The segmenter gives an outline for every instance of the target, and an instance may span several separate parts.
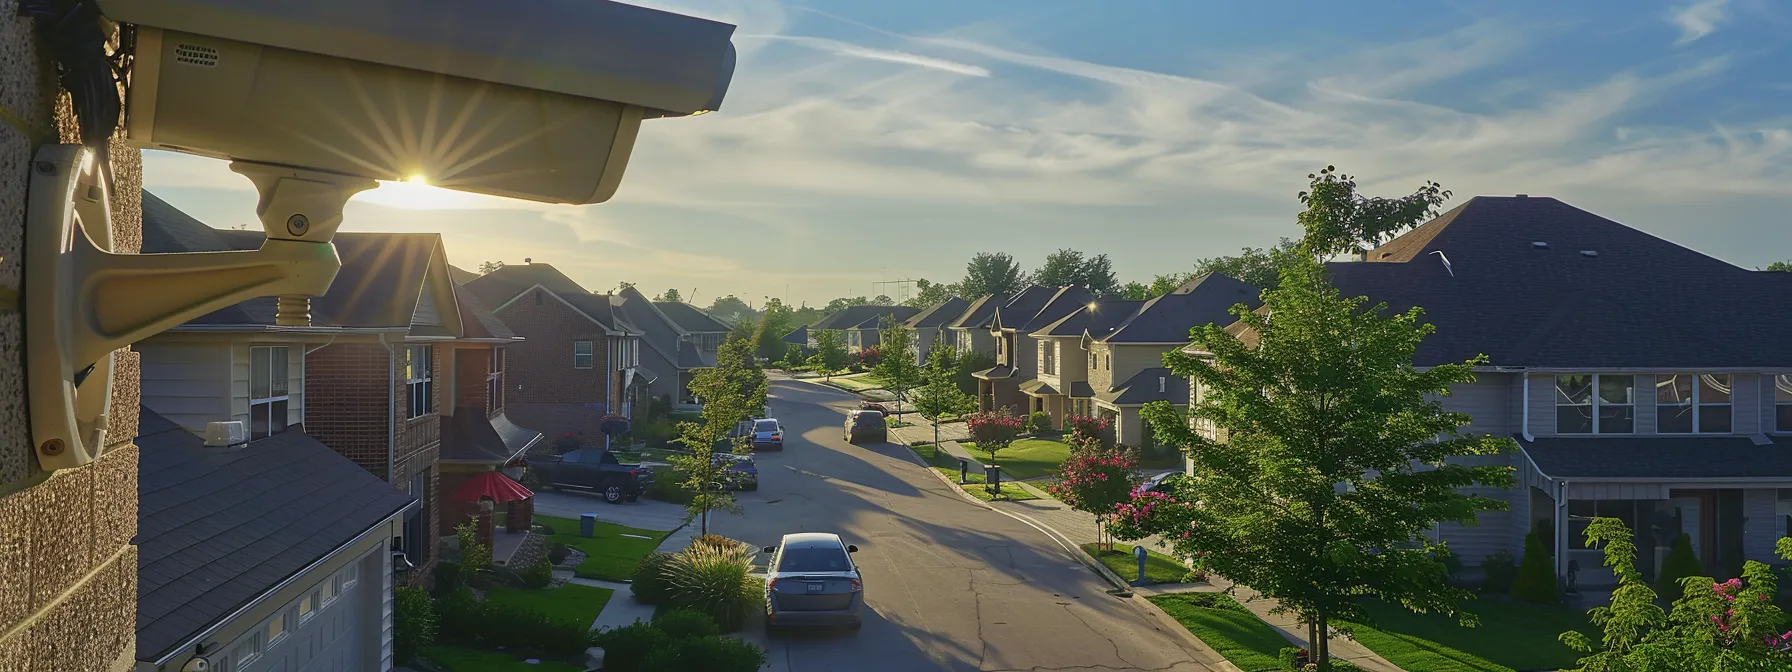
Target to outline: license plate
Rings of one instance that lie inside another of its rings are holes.
[[[812,594],[821,593],[824,588],[824,584],[812,583],[807,585],[807,592]]]

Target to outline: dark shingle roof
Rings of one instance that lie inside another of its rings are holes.
[[[682,329],[690,333],[725,333],[731,330],[731,327],[698,308],[687,303],[679,302],[658,301],[654,303],[665,315]]]
[[[448,268],[451,280],[458,286],[480,277],[480,274],[475,272],[466,270],[450,264]]]
[[[931,329],[938,328],[955,320],[964,313],[970,304],[966,300],[956,297],[950,297],[945,300],[923,309],[905,322],[906,326],[916,329]]]
[[[895,322],[902,322],[917,313],[918,309],[906,306],[890,306],[869,305],[848,307],[822,318],[809,326],[813,329],[824,329],[831,330],[861,328],[875,328],[883,316],[890,316]]]
[[[1792,273],[1749,271],[1546,197],[1477,197],[1368,254],[1369,261],[1328,264],[1334,284],[1347,296],[1366,296],[1399,312],[1417,304],[1437,330],[1419,346],[1414,362],[1420,366],[1459,361],[1486,352],[1492,365],[1570,367],[1718,367],[1779,366],[1792,359],[1792,311]],[[1434,251],[1449,259],[1448,271]]]
[[[972,329],[988,327],[992,320],[996,309],[1008,300],[1006,294],[986,294],[972,302],[960,316],[957,320],[947,324],[947,328]]]
[[[502,412],[488,419],[484,407],[463,407],[456,410],[455,414],[443,424],[441,439],[440,457],[442,461],[483,463],[497,465],[505,463],[542,439],[542,434],[534,430],[517,426]]]
[[[974,372],[971,374],[976,378],[992,380],[995,379],[1004,379],[1012,377],[1014,372],[1013,366],[1005,365],[998,365],[991,368]]]
[[[1185,286],[1185,292],[1168,294],[1147,301],[1133,314],[1115,326],[1111,333],[1098,336],[1098,340],[1110,343],[1185,343],[1190,341],[1190,329],[1209,324],[1231,324],[1237,318],[1229,312],[1233,305],[1242,304],[1253,308],[1260,305],[1259,291],[1251,285],[1220,274],[1208,274],[1195,283]]]
[[[660,313],[651,301],[632,286],[625,286],[610,299],[613,311],[620,313],[625,321],[642,332],[642,341],[669,364],[676,364],[679,356],[678,351],[682,333],[680,328]]]
[[[809,327],[806,325],[798,327],[787,334],[781,339],[782,342],[800,345],[807,345],[809,336]]]
[[[1049,384],[1042,380],[1036,378],[1019,384],[1019,390],[1023,393],[1038,396],[1046,396],[1060,394],[1057,390]]]
[[[1143,301],[1104,300],[1095,302],[1092,309],[1086,305],[1071,313],[1032,332],[1035,337],[1056,336],[1080,337],[1087,333],[1099,338],[1132,315],[1147,302]]]
[[[144,407],[139,414],[138,553],[137,659],[155,661],[195,636],[416,501],[295,428],[235,449],[205,447],[200,438]]]
[[[689,340],[684,340],[679,343],[679,348],[674,365],[681,369],[711,368],[716,365],[716,353],[701,351],[695,343]]]
[[[1085,381],[1077,381],[1070,384],[1068,392],[1072,398],[1091,398],[1096,395],[1091,385]]]
[[[519,294],[538,284],[563,297],[570,295],[587,295],[591,293],[547,263],[529,263],[517,265],[507,265],[465,283],[464,288],[478,295],[487,305],[495,307],[500,306],[514,298]]]
[[[1010,325],[1004,321],[1004,328],[1016,328],[1019,333],[1030,333],[1049,325],[1068,315],[1085,308],[1096,301],[1096,297],[1083,286],[1066,286],[1058,289],[1045,305],[1019,325]]]
[[[1156,401],[1168,401],[1174,404],[1184,405],[1188,403],[1188,378],[1176,375],[1165,367],[1152,367],[1144,369],[1113,389],[1106,391],[1095,391],[1095,398],[1114,405],[1140,405]],[[1163,383],[1163,392],[1159,391],[1159,380]]]
[[[470,292],[461,291],[456,293],[463,324],[463,337],[468,338],[484,338],[515,339],[516,335],[501,321],[492,314],[479,299]]]
[[[1008,328],[1018,328],[1023,325],[1049,303],[1057,293],[1057,289],[1036,285],[1029,285],[994,310],[991,319],[992,326],[998,324]]]
[[[1592,437],[1539,437],[1529,443],[1516,436],[1520,449],[1535,463],[1539,471],[1552,478],[1699,479],[1730,478],[1771,478],[1792,479],[1792,437],[1773,436],[1771,445],[1757,445],[1748,437],[1714,435],[1710,436]]]

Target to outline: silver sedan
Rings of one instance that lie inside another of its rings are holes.
[[[845,544],[838,535],[829,533],[800,533],[785,535],[779,545],[764,547],[764,551],[771,554],[766,585],[767,631],[786,626],[846,626],[857,630],[862,624],[863,587],[862,578],[850,555],[858,550],[856,546]]]

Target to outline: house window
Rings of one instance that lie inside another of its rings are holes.
[[[342,571],[342,583],[344,591],[351,588],[358,582],[358,564],[351,563]]]
[[[249,408],[251,439],[264,438],[284,431],[287,427],[289,398],[288,375],[289,349],[282,347],[250,347],[250,399]]]
[[[406,378],[407,392],[409,402],[407,418],[416,418],[433,412],[433,377],[432,346],[407,346]]]
[[[261,632],[248,634],[231,652],[230,659],[235,669],[239,670],[261,658],[262,648]]]
[[[1662,433],[1729,433],[1732,429],[1731,374],[1665,374],[1657,376],[1657,432]]]
[[[1043,373],[1055,375],[1057,372],[1055,366],[1055,344],[1050,344],[1042,342],[1039,345],[1039,354],[1041,361],[1041,369]]]
[[[594,353],[592,341],[574,341],[574,346],[573,365],[575,369],[589,369],[593,368],[593,361]]]
[[[1781,374],[1774,377],[1775,387],[1776,430],[1782,432],[1792,432],[1792,375]]]
[[[1098,361],[1095,353],[1091,352],[1088,356],[1088,368],[1091,370],[1096,370]]]
[[[418,498],[420,505],[409,514],[404,524],[403,543],[403,551],[412,564],[422,566],[429,555],[427,525],[429,521],[427,513],[431,506],[428,490],[427,470],[414,475],[407,487],[408,494]]]
[[[1557,432],[1563,434],[1625,434],[1634,432],[1634,376],[1574,374],[1556,376],[1556,390]]]
[[[280,642],[287,633],[286,623],[287,611],[281,611],[268,620],[266,626],[266,640],[270,647]]]
[[[493,348],[490,352],[490,360],[487,385],[487,413],[495,413],[503,408],[504,349],[500,348]]]
[[[337,584],[338,577],[333,576],[322,583],[319,589],[321,596],[319,604],[323,606],[327,606],[335,601],[339,595],[339,587]]]
[[[317,606],[314,593],[308,593],[301,598],[297,610],[300,624],[309,620],[315,613]]]

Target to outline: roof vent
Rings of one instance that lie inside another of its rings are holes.
[[[526,263],[524,264],[532,264],[532,258],[525,258],[524,262]]]
[[[1531,246],[1535,249],[1549,249],[1550,245],[1547,241],[1533,241]]]
[[[1595,258],[1598,256],[1598,252],[1595,250],[1581,250],[1580,253],[1581,256],[1587,258]]]
[[[244,422],[239,421],[208,422],[203,436],[205,445],[209,447],[220,447],[239,446],[248,442],[247,433]]]

